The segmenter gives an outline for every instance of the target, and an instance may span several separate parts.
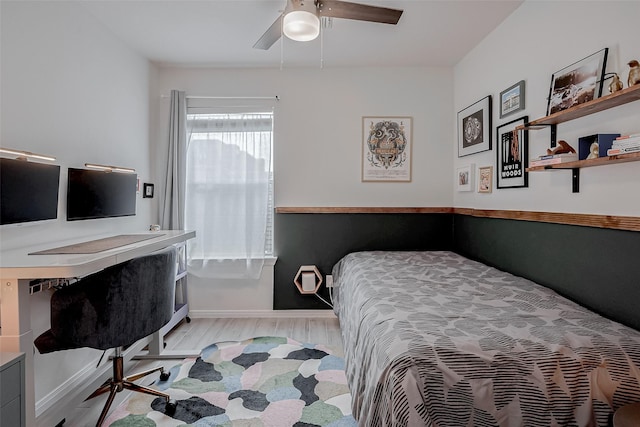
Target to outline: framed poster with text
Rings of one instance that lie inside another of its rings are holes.
[[[362,156],[362,181],[386,182],[384,181],[411,182],[412,117],[363,117]]]

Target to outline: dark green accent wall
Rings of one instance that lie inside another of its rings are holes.
[[[513,220],[482,218],[456,215],[454,219],[454,245],[458,253],[542,284],[575,301],[599,313],[640,330],[640,233],[636,232],[587,227]]]
[[[349,252],[365,250],[453,250],[470,258],[529,279],[555,290],[561,294],[599,313],[640,330],[640,232],[517,220],[485,218],[448,214],[323,214],[288,214],[278,213],[275,217],[275,250],[278,257],[274,274],[274,309],[328,309],[315,295],[301,295],[292,281],[301,265],[316,265],[323,276],[330,274],[334,264]],[[324,285],[319,294],[328,300],[328,293]]]
[[[301,265],[316,265],[323,276],[330,274],[333,265],[349,252],[367,250],[453,250],[453,214],[360,214],[356,213],[344,214],[290,214],[276,213],[274,220],[274,249],[278,258],[274,271],[274,309],[325,309],[329,307],[313,295],[301,295],[292,281]],[[329,294],[323,285],[320,293],[326,300]]]

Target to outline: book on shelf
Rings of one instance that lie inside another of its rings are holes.
[[[612,148],[635,146],[640,144],[640,136],[619,140],[615,140],[612,144]]]
[[[631,138],[640,137],[640,133],[634,133],[632,134],[622,135],[616,138],[616,140],[622,140]]]
[[[573,154],[572,156],[560,156],[551,158],[531,160],[529,165],[530,167],[543,166],[549,165],[566,163],[573,162],[578,160],[577,154]]]
[[[560,153],[562,154],[557,154],[543,155],[539,156],[536,160],[542,160],[560,158],[574,158],[574,161],[575,160],[579,159],[576,153]]]
[[[622,154],[634,153],[635,152],[640,152],[640,145],[636,145],[636,146],[625,147],[621,148],[612,148],[607,150],[607,155],[610,156]]]

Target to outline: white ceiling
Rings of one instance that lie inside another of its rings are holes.
[[[397,26],[333,18],[332,28],[325,30],[323,37],[311,42],[294,42],[285,38],[283,44],[276,42],[268,51],[253,49],[253,45],[280,14],[287,0],[79,0],[79,4],[93,15],[128,45],[145,57],[156,63],[167,65],[232,67],[279,67],[282,61],[284,67],[319,67],[322,59],[324,67],[393,66],[453,66],[468,52],[521,4],[521,0],[355,0],[360,3],[402,9],[404,12]]]

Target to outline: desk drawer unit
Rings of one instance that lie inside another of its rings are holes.
[[[25,398],[24,394],[25,380],[25,358],[23,353],[0,353],[0,426],[7,427],[25,427]]]

